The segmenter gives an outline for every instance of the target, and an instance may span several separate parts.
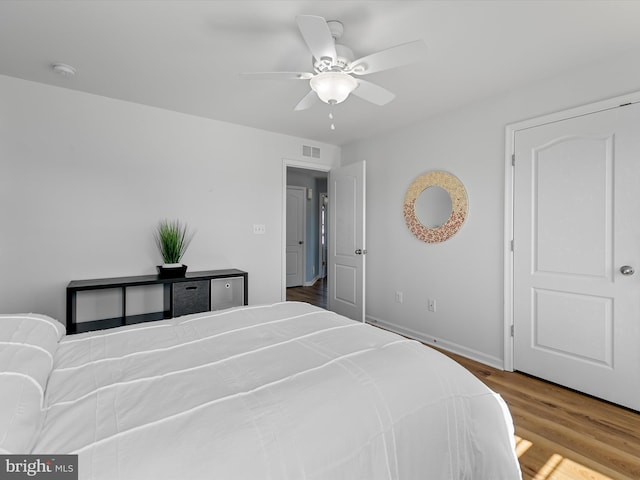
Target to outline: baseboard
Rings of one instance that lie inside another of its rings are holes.
[[[470,359],[500,370],[504,369],[503,360],[466,347],[431,336],[423,333],[370,315],[366,315],[366,322],[370,324],[410,338],[419,341],[428,345],[432,345],[452,353],[463,356]]]
[[[303,286],[308,287],[312,286],[321,278],[318,274],[315,278],[310,281],[305,282],[304,281]]]

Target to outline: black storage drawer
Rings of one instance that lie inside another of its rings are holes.
[[[172,306],[171,317],[175,317],[195,313],[207,311],[210,309],[210,293],[208,280],[199,280],[201,281],[179,282],[172,284],[172,295],[173,299]]]

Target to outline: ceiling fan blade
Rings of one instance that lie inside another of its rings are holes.
[[[365,100],[380,106],[389,103],[395,98],[395,94],[389,91],[384,88],[370,82],[358,78],[358,87],[351,93]]]
[[[415,41],[403,44],[357,59],[350,63],[347,70],[349,73],[353,73],[357,75],[363,75],[381,71],[398,67],[417,62],[423,59],[426,54],[427,50],[426,44],[421,40]]]
[[[316,93],[312,89],[296,106],[294,109],[296,111],[304,110],[309,108],[315,104],[318,98]]]
[[[266,80],[308,80],[312,78],[315,74],[308,72],[250,72],[248,73],[240,73],[241,77],[249,79]]]
[[[335,46],[335,42],[326,21],[323,17],[308,15],[301,15],[296,17],[296,22],[305,41],[314,58],[317,60],[328,57],[335,61],[337,56]]]

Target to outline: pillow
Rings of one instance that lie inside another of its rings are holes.
[[[45,390],[49,376],[53,368],[53,360],[59,341],[65,333],[65,327],[53,318],[36,314],[17,314],[13,315],[0,315],[0,393],[0,453],[29,454],[37,438],[44,415],[43,406]]]

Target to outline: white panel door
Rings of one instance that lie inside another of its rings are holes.
[[[533,127],[515,133],[514,229],[514,365],[516,369],[640,411],[640,273],[632,274],[624,266],[640,269],[640,103]]]
[[[305,211],[306,204],[304,187],[287,187],[286,206],[286,287],[303,286],[304,276],[304,231],[306,218]]]
[[[365,322],[365,256],[366,252],[365,241],[365,161],[330,170],[328,190],[329,200],[329,224],[328,228],[329,240],[328,277],[328,309],[358,321]]]

